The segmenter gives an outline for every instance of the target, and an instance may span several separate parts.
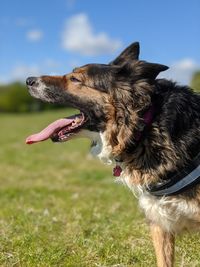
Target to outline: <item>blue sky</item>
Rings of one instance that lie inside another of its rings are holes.
[[[138,1],[130,0],[119,1],[115,0],[103,0],[99,1],[91,0],[36,0],[32,1],[22,0],[2,0],[0,6],[0,82],[6,83],[15,80],[23,80],[30,75],[53,74],[63,74],[69,72],[73,67],[92,62],[106,63],[112,60],[121,50],[134,41],[140,41],[141,47],[141,59],[168,65],[172,68],[163,75],[168,78],[176,79],[181,83],[188,83],[194,70],[200,69],[200,0],[170,0],[166,1],[156,0],[142,0]]]

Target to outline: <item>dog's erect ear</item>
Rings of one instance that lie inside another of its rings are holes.
[[[137,64],[135,64],[135,70],[132,71],[135,72],[136,76],[143,78],[155,79],[158,75],[159,73],[168,69],[169,67],[165,65],[155,63],[151,63],[143,61],[140,61],[137,67]]]
[[[135,80],[146,79],[155,79],[158,75],[159,73],[168,69],[169,67],[165,65],[155,63],[151,63],[144,61],[138,61],[140,60],[131,63],[125,64],[124,64],[119,71],[118,74],[127,75]]]
[[[133,43],[124,50],[115,60],[110,63],[112,65],[121,65],[127,62],[127,63],[133,60],[138,60],[139,56],[140,49],[139,42],[135,42]]]

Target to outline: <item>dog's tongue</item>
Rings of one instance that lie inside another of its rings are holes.
[[[26,144],[31,144],[46,140],[52,136],[54,132],[58,131],[62,128],[71,124],[76,116],[71,116],[71,117],[60,119],[57,120],[50,124],[40,132],[32,135],[26,138]]]

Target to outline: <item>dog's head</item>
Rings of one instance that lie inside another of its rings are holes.
[[[65,119],[61,119],[51,124],[41,132],[28,138],[26,143],[32,143],[45,140],[49,138],[57,142],[66,141],[78,135],[93,136],[100,133],[105,133],[107,141],[112,148],[112,154],[118,156],[127,149],[133,139],[134,132],[137,128],[138,123],[141,118],[140,114],[148,108],[151,104],[151,96],[154,89],[155,79],[160,72],[169,68],[165,66],[139,60],[139,43],[135,42],[122,52],[115,60],[108,64],[90,64],[74,69],[73,72],[63,76],[51,76],[29,77],[26,82],[31,95],[44,101],[55,103],[62,103],[80,110],[80,114],[75,115]]]

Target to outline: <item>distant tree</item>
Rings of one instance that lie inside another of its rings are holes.
[[[192,78],[191,85],[192,88],[196,91],[200,92],[200,71],[196,71],[198,72],[195,72]]]
[[[0,111],[5,112],[27,112],[32,111],[34,105],[35,107],[35,102],[38,107],[37,109],[40,109],[37,102],[28,94],[26,87],[22,84],[18,82],[13,83],[8,85],[4,85],[0,86]]]
[[[45,103],[32,97],[28,92],[27,88],[24,84],[17,82],[14,83],[6,85],[0,85],[0,112],[29,112],[45,110],[50,109],[58,108],[61,106],[55,105],[51,105],[47,103]]]

